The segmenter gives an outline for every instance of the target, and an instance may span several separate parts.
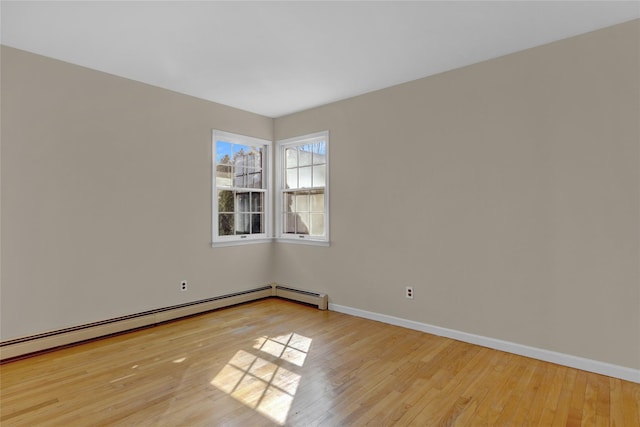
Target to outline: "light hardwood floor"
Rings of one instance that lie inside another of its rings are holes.
[[[223,426],[291,425],[296,426],[486,425],[515,426],[531,425],[640,426],[640,385],[359,318],[275,299],[266,299],[1,365],[0,425],[5,426]]]

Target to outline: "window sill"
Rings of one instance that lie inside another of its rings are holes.
[[[308,239],[308,240],[301,239],[299,240],[292,239],[274,238],[264,238],[260,239],[251,239],[235,240],[216,242],[212,242],[211,245],[212,248],[216,248],[234,246],[240,246],[256,244],[267,243],[284,243],[302,245],[317,246],[326,247],[330,247],[331,245],[329,241],[321,241]]]
[[[330,247],[330,241],[324,241],[308,239],[304,239],[282,238],[277,238],[275,241],[278,243],[285,243],[305,245],[315,246],[319,246]]]
[[[274,238],[262,238],[258,239],[249,239],[233,240],[212,242],[210,247],[215,248],[233,246],[239,246],[274,242]]]

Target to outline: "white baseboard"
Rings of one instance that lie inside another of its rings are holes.
[[[536,359],[574,368],[638,383],[640,383],[640,370],[557,352],[492,338],[459,331],[396,317],[345,306],[329,303],[329,310],[364,318],[448,338]]]
[[[108,320],[43,333],[11,340],[0,342],[0,361],[6,360],[46,350],[144,327],[156,325],[165,322],[234,305],[270,297],[276,297],[316,305],[322,310],[326,310],[328,298],[326,294],[280,286],[274,283],[262,287],[175,306],[167,307]]]
[[[264,287],[221,296],[176,306],[169,307],[89,324],[82,325],[60,330],[46,332],[32,336],[28,336],[23,338],[0,342],[0,361],[6,360],[54,348],[77,343],[139,328],[151,326],[176,319],[259,299],[275,296],[275,288],[272,284]]]

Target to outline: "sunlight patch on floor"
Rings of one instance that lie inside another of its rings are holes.
[[[290,363],[290,368],[302,367],[311,345],[312,339],[293,333],[285,335],[273,337],[264,336],[256,339],[253,349],[272,356],[268,359],[277,358],[275,362],[269,361],[262,357],[260,353],[255,354],[240,349],[210,383],[214,386],[281,425],[285,423],[302,376],[280,365]]]

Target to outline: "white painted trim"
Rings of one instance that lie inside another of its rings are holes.
[[[262,287],[186,304],[178,306],[174,306],[92,324],[80,325],[63,330],[51,331],[29,337],[0,342],[0,360],[5,360],[45,350],[106,336],[112,334],[129,331],[138,328],[154,325],[183,317],[202,313],[264,298],[275,297],[317,305],[320,310],[326,310],[328,298],[326,294],[280,286],[274,283]]]
[[[329,310],[364,318],[440,336],[515,354],[557,364],[621,379],[633,382],[640,383],[640,369],[635,369],[548,350],[464,332],[391,316],[336,304],[329,303]]]
[[[330,247],[331,243],[328,241],[324,241],[308,239],[303,239],[295,240],[291,238],[287,239],[283,238],[278,238],[274,240],[279,243],[297,244],[302,245],[321,246]]]
[[[191,315],[202,313],[242,303],[270,297],[274,295],[274,285],[266,285],[271,287],[266,287],[249,290],[236,294],[224,295],[214,299],[199,301],[186,305],[170,307],[149,312],[136,314],[104,323],[84,325],[79,325],[68,330],[52,331],[21,340],[10,340],[6,342],[0,342],[0,360],[4,360],[57,347],[76,343],[142,327],[150,326]]]
[[[265,243],[272,243],[276,240],[272,238],[256,238],[252,239],[248,239],[236,240],[213,242],[210,243],[212,248],[216,248],[234,246],[238,246],[254,244]]]

